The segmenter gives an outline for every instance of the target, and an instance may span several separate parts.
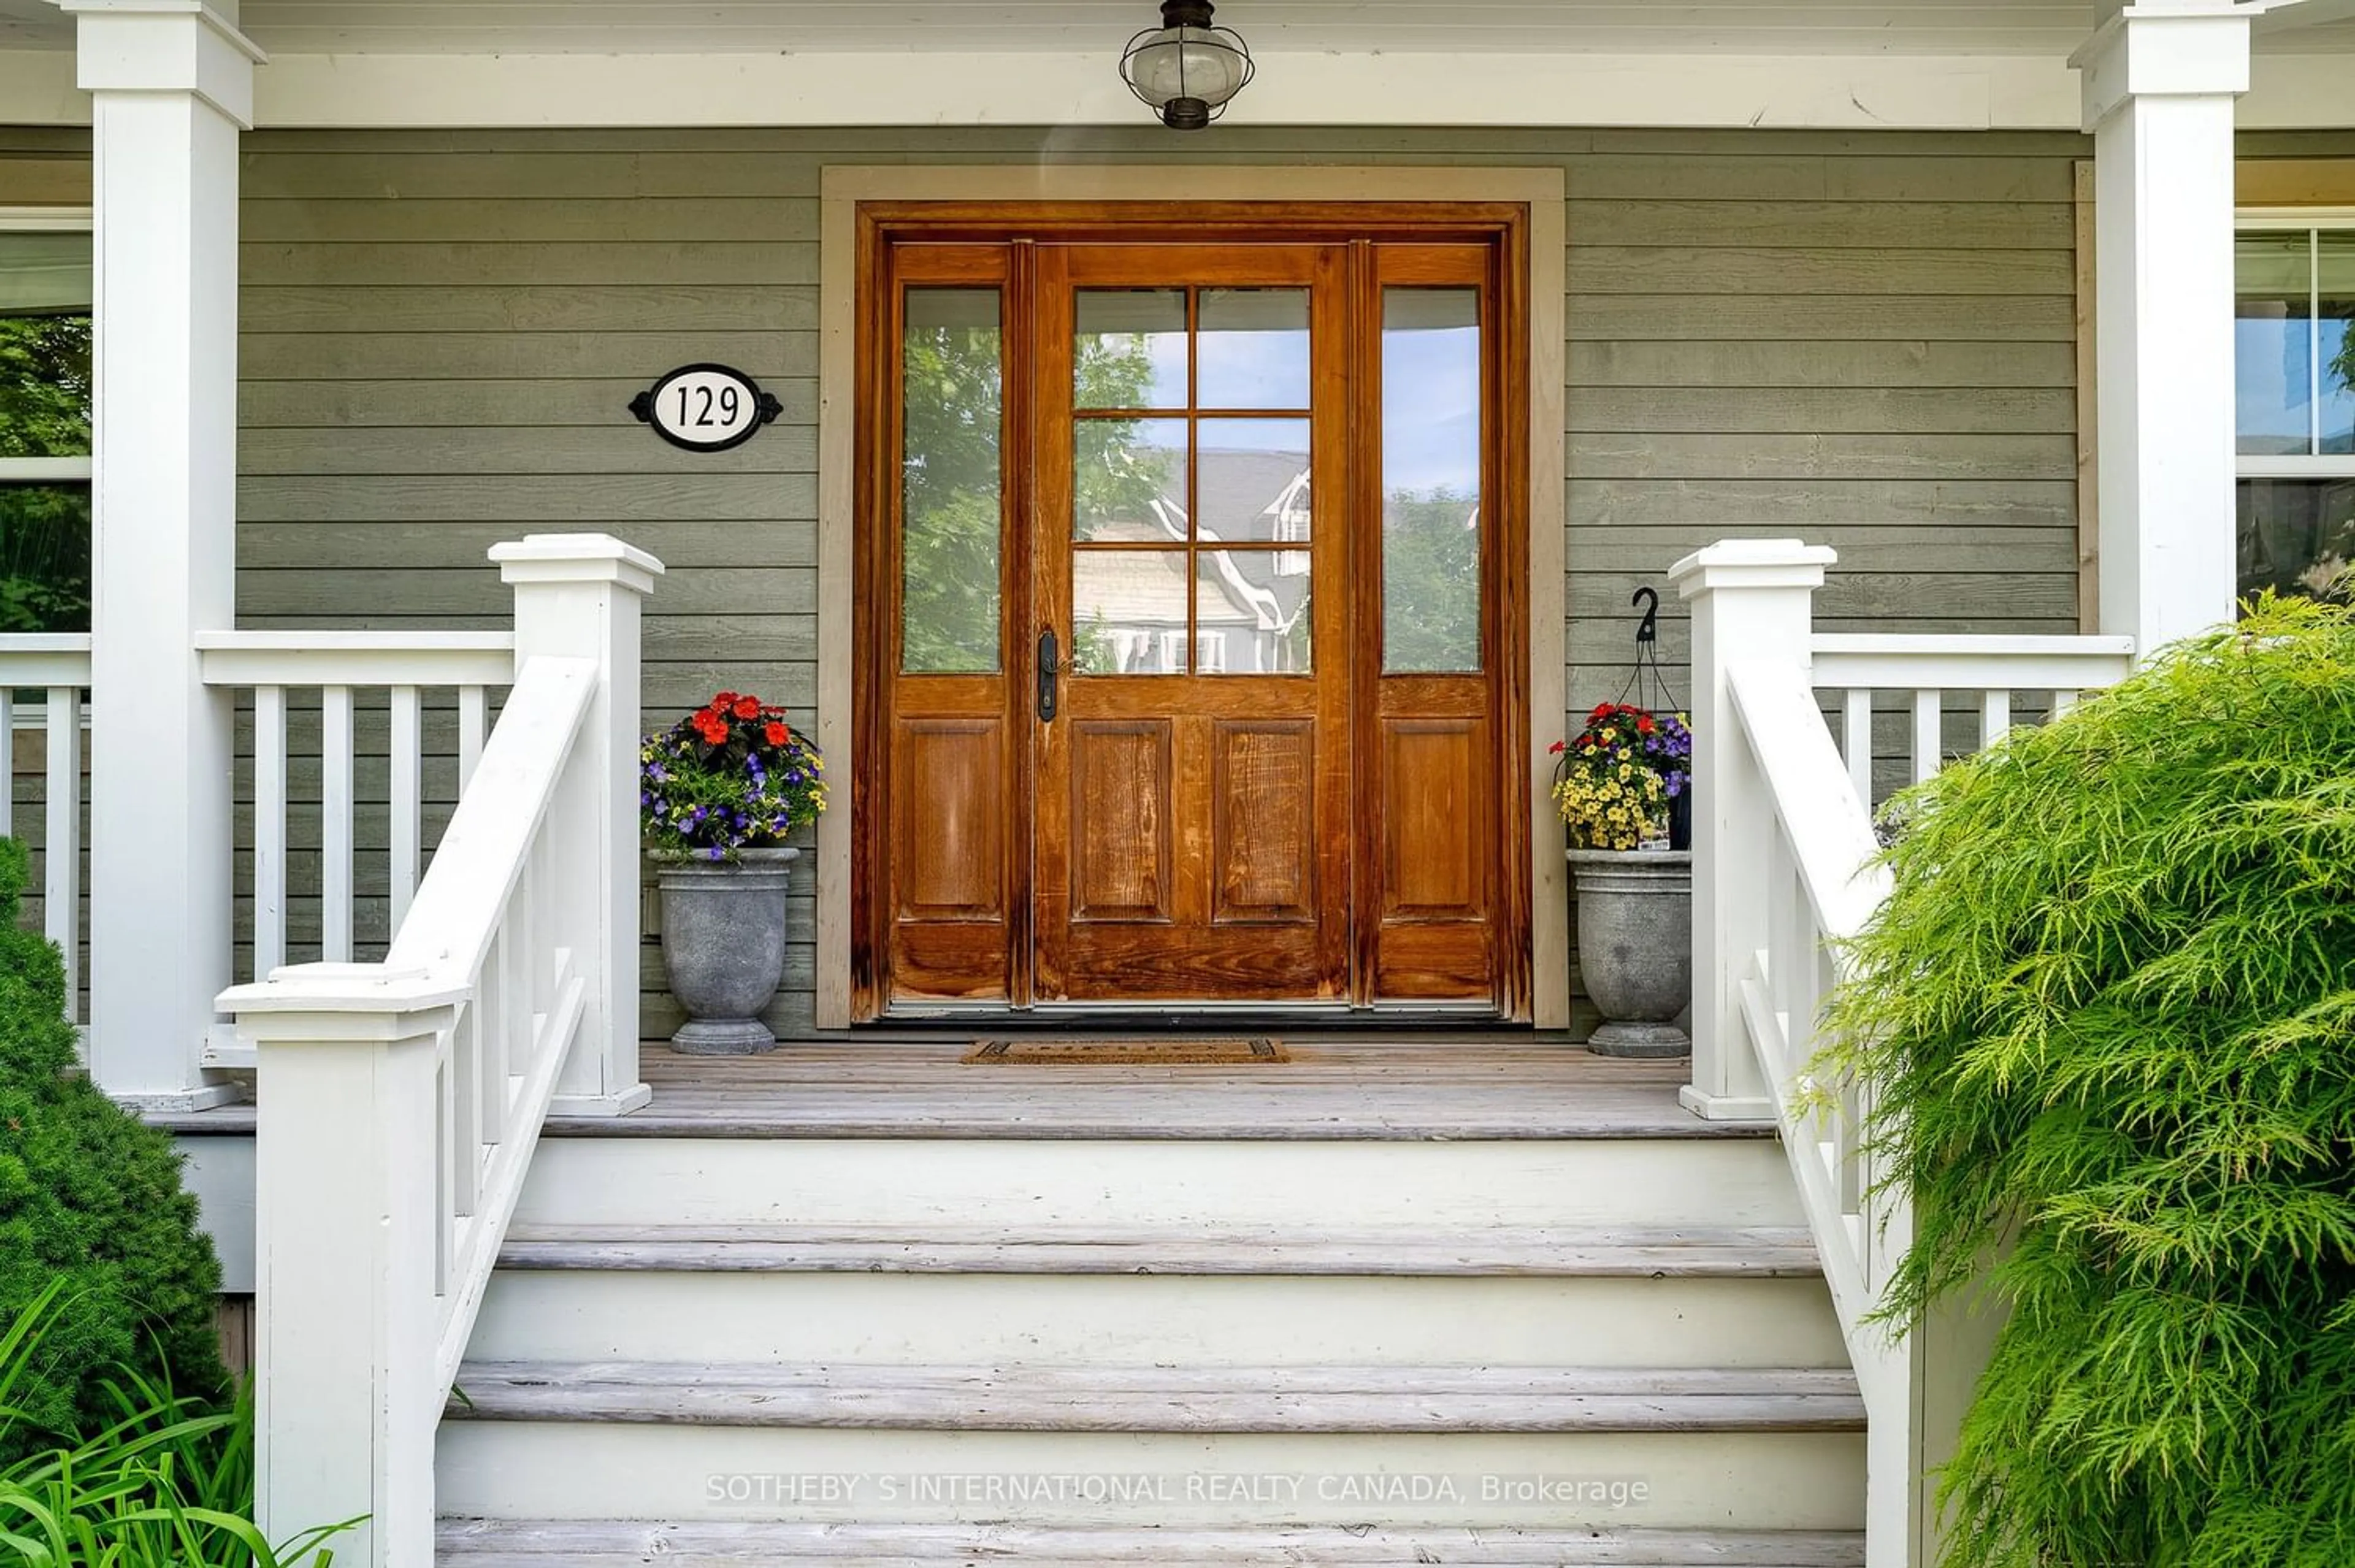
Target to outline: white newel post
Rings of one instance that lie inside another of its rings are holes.
[[[2085,127],[2094,134],[2100,623],[2102,632],[2135,636],[2139,654],[2232,618],[2235,594],[2233,252],[2235,98],[2250,87],[2250,8],[2222,0],[2147,0],[2120,7],[2112,0],[2105,24],[2072,60],[2082,71]]]
[[[465,991],[370,965],[309,965],[281,970],[278,983],[234,989],[220,998],[257,1049],[257,1521],[274,1546],[308,1529],[370,1515],[368,1525],[332,1542],[336,1561],[373,1568],[432,1568],[432,1552],[437,1263],[442,1254],[436,1163],[436,1037],[449,1028]]]
[[[594,842],[595,854],[564,858],[553,869],[561,880],[553,907],[579,924],[567,942],[588,987],[586,1011],[578,1038],[558,1080],[551,1115],[619,1115],[646,1104],[651,1092],[639,1077],[640,853],[638,782],[641,603],[664,569],[654,556],[606,535],[537,535],[493,547],[489,554],[514,592],[517,667],[537,655],[596,658],[602,673],[580,742],[583,749],[555,806],[575,828],[561,842]]]
[[[1754,759],[1733,727],[1725,672],[1732,662],[1785,661],[1806,670],[1811,662],[1812,594],[1838,557],[1828,548],[1783,540],[1721,540],[1678,561],[1668,578],[1691,608],[1693,707],[1692,1082],[1679,1092],[1686,1107],[1709,1119],[1766,1119],[1774,1110],[1740,1016],[1740,987],[1753,955],[1768,943],[1767,869],[1775,827],[1773,805]]]
[[[79,84],[92,92],[95,162],[96,358],[91,872],[92,1077],[118,1099],[153,1108],[194,1109],[234,1097],[234,1087],[208,1083],[199,1058],[218,993],[231,978],[232,746],[230,693],[202,682],[194,635],[233,624],[239,133],[250,121],[254,50],[218,8],[165,0],[62,0],[77,16]]]

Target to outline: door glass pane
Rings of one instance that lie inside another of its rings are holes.
[[[903,335],[902,553],[902,669],[909,673],[990,673],[1000,668],[1000,564],[1002,503],[1002,387],[999,301],[996,289],[910,289],[906,294]]]
[[[1187,529],[1187,421],[1082,419],[1074,422],[1072,539],[1084,541],[1160,542],[1185,539]]]
[[[1306,420],[1201,419],[1198,426],[1197,484],[1199,513],[1198,538],[1203,541],[1260,541],[1304,543],[1310,538],[1310,422]]]
[[[1081,676],[1183,674],[1187,667],[1188,552],[1183,550],[1123,549],[1074,549],[1071,560],[1072,603],[1071,666]]]
[[[2238,514],[2238,592],[2246,598],[2270,587],[2284,592],[2342,598],[2355,597],[2355,584],[2343,575],[2355,557],[2355,476],[2318,479],[2257,479],[2240,482]]]
[[[1198,347],[1199,407],[1291,411],[1309,407],[1309,309],[1307,291],[1300,289],[1204,290],[1199,298]]]
[[[1188,405],[1187,304],[1184,290],[1080,290],[1074,299],[1075,322],[1073,407],[1080,409],[1185,409]]]
[[[1196,609],[1197,673],[1231,675],[1305,673],[1311,671],[1310,576],[1305,570],[1285,571],[1287,558],[1298,558],[1305,566],[1305,552],[1237,549],[1199,551]]]
[[[2252,454],[2302,454],[2310,452],[2312,400],[2311,243],[2309,230],[2289,232],[2243,232],[2236,240],[2235,379],[2238,451]]]
[[[1479,291],[1470,288],[1391,288],[1384,290],[1381,357],[1383,530],[1382,537],[1383,668],[1388,673],[1477,671],[1481,661],[1479,559],[1482,428]]]
[[[2322,393],[2319,410],[2320,450],[2327,454],[2355,454],[2355,231],[2322,232],[2318,237],[2319,359],[2322,369]]]

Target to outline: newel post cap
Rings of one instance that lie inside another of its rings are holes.
[[[1669,569],[1668,579],[1684,600],[1721,589],[1767,588],[1817,588],[1823,583],[1827,569],[1837,562],[1838,553],[1829,546],[1809,545],[1797,539],[1723,539],[1684,557]]]
[[[435,1036],[453,1024],[457,1008],[471,998],[471,987],[416,968],[397,968],[379,964],[319,963],[281,966],[263,981],[232,987],[219,994],[216,1008],[235,1017],[238,1036],[257,1042],[394,1042]]]
[[[652,592],[655,580],[666,571],[662,562],[649,553],[605,533],[537,534],[491,546],[487,559],[499,565],[506,584],[613,583],[644,596]]]

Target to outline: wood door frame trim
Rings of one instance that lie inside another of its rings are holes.
[[[1510,203],[1527,208],[1528,522],[1528,772],[1532,1017],[1540,1029],[1569,1025],[1569,927],[1566,871],[1547,787],[1551,760],[1544,752],[1566,710],[1566,176],[1559,167],[1263,166],[1035,164],[1019,165],[828,165],[821,172],[817,737],[838,778],[857,777],[857,721],[853,708],[858,460],[855,422],[862,205],[890,203],[1200,203],[1283,200],[1312,205]],[[852,1012],[852,812],[847,803],[819,820],[816,861],[815,1022],[819,1028],[847,1028]]]

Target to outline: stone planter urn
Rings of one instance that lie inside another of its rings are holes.
[[[1605,1019],[1587,1044],[1597,1054],[1623,1057],[1678,1057],[1689,1053],[1690,1039],[1674,1021],[1691,1000],[1691,857],[1689,851],[1570,849],[1567,854],[1576,885],[1577,944],[1584,988]]]
[[[670,1042],[675,1052],[705,1055],[752,1054],[774,1049],[777,1039],[758,1016],[774,996],[783,975],[789,867],[802,853],[794,848],[751,848],[740,850],[735,863],[667,855],[655,857],[661,907],[663,956],[668,987],[688,1018]]]

